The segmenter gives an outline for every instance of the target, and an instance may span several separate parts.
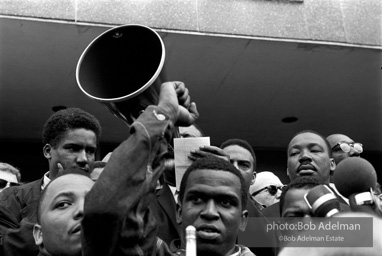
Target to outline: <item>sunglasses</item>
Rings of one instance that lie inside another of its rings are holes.
[[[282,190],[283,187],[286,187],[284,186],[278,186],[274,185],[271,185],[267,186],[259,190],[254,192],[253,194],[252,192],[252,196],[254,196],[265,190],[269,190],[267,191],[273,196],[274,194],[275,196],[278,191],[278,190]]]
[[[19,186],[20,184],[18,183],[10,182],[6,180],[2,179],[0,179],[0,189],[2,189],[6,187],[13,186]]]
[[[355,152],[360,153],[364,152],[363,151],[363,145],[360,143],[352,143],[338,142],[332,149],[332,151],[337,151],[341,150],[346,153],[350,152],[351,150],[351,148],[353,148]]]

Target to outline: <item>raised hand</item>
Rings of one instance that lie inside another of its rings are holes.
[[[199,116],[195,103],[191,102],[191,98],[188,90],[185,86],[183,82],[166,82],[161,85],[161,89],[159,97],[159,101],[158,106],[168,113],[176,126],[188,126],[194,123]]]
[[[228,154],[224,152],[221,148],[214,146],[202,146],[197,150],[193,150],[191,151],[189,156],[188,157],[189,159],[194,161],[198,159],[199,158],[207,157],[212,155],[213,156],[221,158],[227,161],[230,161],[230,158]]]

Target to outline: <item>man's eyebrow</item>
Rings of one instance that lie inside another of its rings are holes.
[[[318,146],[322,148],[326,147],[325,146],[319,143],[313,142],[309,143],[308,142],[307,146],[310,147]],[[304,146],[301,145],[301,142],[300,144],[296,144],[290,145],[289,150],[292,149],[298,149]]]
[[[190,189],[187,193],[186,196],[191,196],[195,195],[203,197],[209,197],[209,196],[222,198],[223,197],[227,197],[227,199],[231,199],[240,200],[240,196],[239,196],[235,193],[228,190],[229,191],[220,192],[211,194],[210,192],[206,192],[200,191],[195,189],[195,190]]]
[[[71,197],[75,194],[73,192],[69,191],[63,191],[65,192],[61,192],[56,195],[53,199],[55,199],[62,196],[67,197]]]

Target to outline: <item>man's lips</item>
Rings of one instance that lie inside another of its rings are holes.
[[[89,172],[89,168],[81,168],[79,169],[85,172]]]
[[[197,230],[197,234],[198,238],[205,240],[213,240],[217,238],[220,234],[220,232],[215,226],[211,225],[202,225],[195,230]]]
[[[300,175],[311,175],[315,173],[316,173],[316,171],[314,167],[310,165],[302,165],[298,168],[297,173]]]
[[[77,225],[73,227],[70,231],[71,234],[80,233],[82,229],[81,224],[77,224]]]

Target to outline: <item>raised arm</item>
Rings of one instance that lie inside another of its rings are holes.
[[[192,103],[186,87],[180,82],[170,82],[162,84],[158,106],[148,106],[130,129],[131,133],[128,139],[123,142],[113,153],[103,172],[94,186],[87,196],[85,202],[82,238],[83,255],[143,255],[150,254],[157,244],[155,220],[148,210],[148,204],[153,198],[157,181],[163,171],[164,157],[167,151],[167,144],[171,142],[174,125],[182,125],[187,126],[193,123],[198,116],[196,105]]]

